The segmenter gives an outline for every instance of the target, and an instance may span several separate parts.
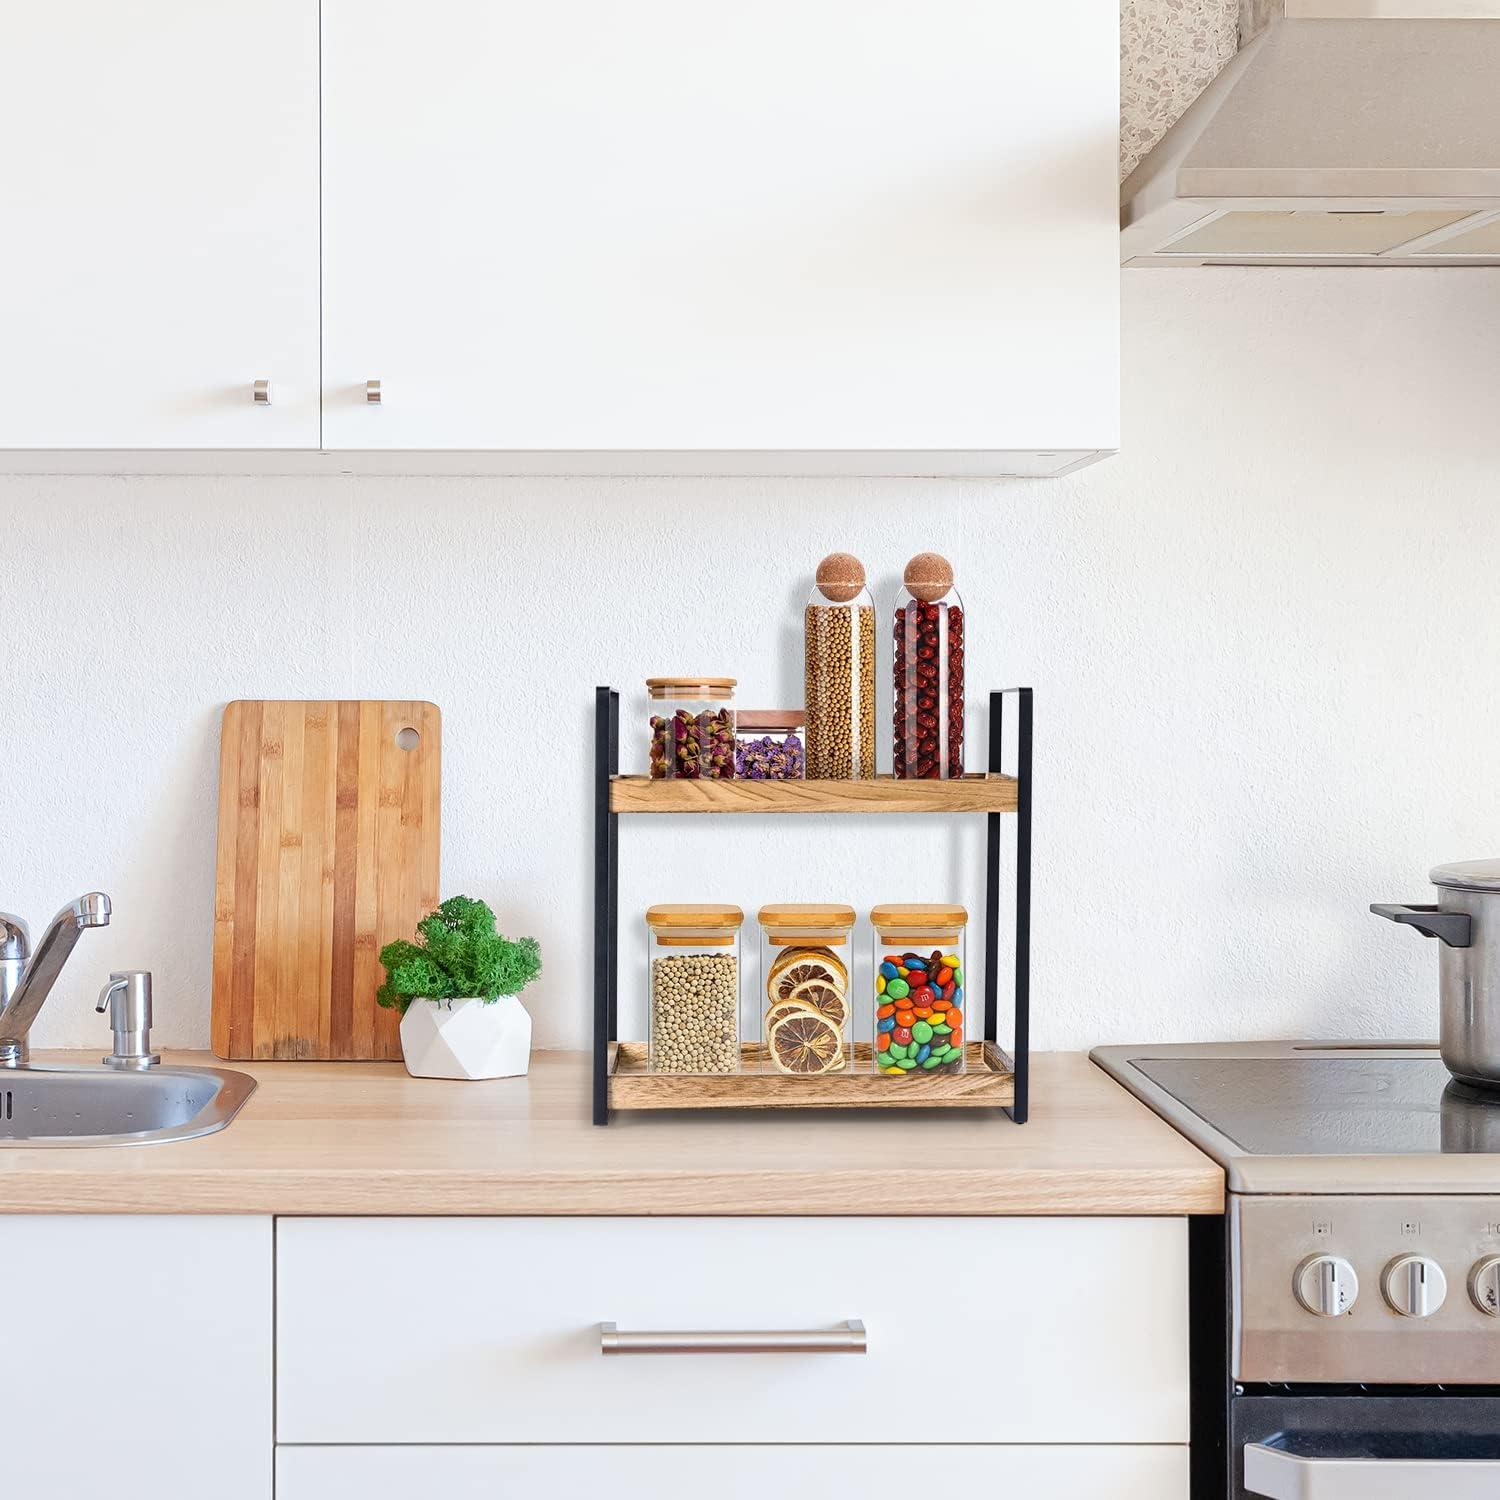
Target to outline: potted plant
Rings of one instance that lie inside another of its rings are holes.
[[[412,1076],[475,1079],[523,1075],[528,1069],[532,1021],[517,996],[541,971],[540,947],[534,938],[507,939],[496,930],[496,917],[487,903],[456,895],[418,923],[419,942],[400,940],[384,945],[379,956],[388,976],[376,995],[380,1005],[402,1011],[400,1031],[405,1065]]]

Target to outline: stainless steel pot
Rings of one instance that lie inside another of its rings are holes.
[[[1486,1088],[1500,1088],[1500,859],[1446,864],[1432,870],[1429,878],[1438,887],[1439,899],[1435,905],[1372,904],[1373,913],[1410,926],[1439,940],[1440,1050],[1445,1065],[1457,1079]]]

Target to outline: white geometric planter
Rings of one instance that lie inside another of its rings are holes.
[[[418,1077],[482,1079],[525,1075],[528,1070],[532,1019],[514,994],[489,1002],[479,998],[441,999],[413,998],[402,1019],[400,1029],[404,1061],[409,1073]]]

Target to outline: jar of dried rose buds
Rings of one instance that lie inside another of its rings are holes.
[[[660,677],[647,679],[651,731],[649,769],[652,779],[676,778],[697,779],[732,779],[735,774],[735,713],[733,702],[736,679],[701,677]]]
[[[965,615],[950,563],[936,553],[923,553],[909,560],[894,612],[893,774],[900,779],[944,779],[964,775],[965,687]]]
[[[805,714],[800,710],[755,710],[741,709],[737,716],[736,776],[748,780],[802,780],[805,776]]]
[[[857,558],[837,552],[823,559],[817,570],[815,585],[805,609],[806,775],[812,779],[842,780],[869,779],[876,775],[876,625],[874,605],[865,584],[865,570]]]

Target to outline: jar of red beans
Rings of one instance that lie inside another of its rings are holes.
[[[900,779],[940,779],[962,776],[965,723],[964,659],[965,655],[965,613],[954,586],[952,565],[935,553],[922,553],[908,562],[894,612],[893,774]]]
[[[663,677],[647,679],[650,719],[649,769],[651,778],[732,779],[735,775],[736,727],[733,703],[735,679],[700,677]]]

